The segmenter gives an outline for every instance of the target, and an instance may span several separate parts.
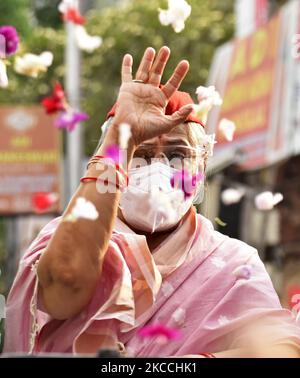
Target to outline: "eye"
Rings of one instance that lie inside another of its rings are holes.
[[[169,160],[176,159],[182,160],[186,158],[186,155],[182,152],[176,151],[171,152],[168,156],[168,158]]]

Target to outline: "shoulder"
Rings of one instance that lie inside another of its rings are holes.
[[[200,233],[199,237],[202,238],[207,239],[211,247],[212,251],[211,252],[212,256],[217,256],[224,259],[228,261],[234,261],[238,264],[246,264],[247,261],[255,259],[260,260],[258,254],[257,249],[242,241],[225,235],[218,231],[214,229],[212,222],[202,215],[197,214],[199,224],[200,222],[199,233]]]

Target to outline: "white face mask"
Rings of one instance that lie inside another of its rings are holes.
[[[177,224],[190,208],[193,202],[193,196],[189,197],[185,200],[183,191],[180,189],[174,189],[171,184],[171,180],[176,170],[161,162],[157,162],[142,167],[129,170],[129,184],[125,191],[121,194],[120,205],[123,216],[130,226],[139,230],[149,232],[163,231],[171,228]]]

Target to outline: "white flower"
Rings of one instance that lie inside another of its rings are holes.
[[[218,257],[212,257],[211,260],[212,264],[219,268],[223,268],[226,264],[226,263],[222,258]]]
[[[221,194],[221,198],[222,202],[226,205],[229,205],[234,204],[239,202],[244,195],[245,193],[246,192],[242,189],[228,188],[229,189],[225,189]]]
[[[220,122],[218,128],[220,132],[224,137],[227,141],[232,141],[234,136],[234,133],[236,129],[236,127],[235,123],[225,118],[223,118]]]
[[[59,4],[58,6],[58,10],[62,13],[66,13],[67,11],[70,7],[74,7],[75,5],[75,4],[74,0],[62,0]]]
[[[215,86],[203,87],[205,86],[200,86],[196,88],[196,93],[198,97],[198,100],[199,104],[194,106],[194,111],[197,117],[200,118],[203,123],[206,123],[209,111],[211,110],[213,106],[220,106],[223,102],[223,101],[218,92],[215,90]]]
[[[168,10],[159,10],[159,19],[162,25],[166,26],[171,24],[173,28],[176,33],[180,33],[184,28],[186,19],[190,16],[191,12],[191,6],[184,0],[168,0]]]
[[[119,127],[119,140],[121,149],[127,149],[128,145],[129,138],[130,138],[132,134],[131,131],[131,127],[129,124],[125,123],[121,123]]]
[[[8,85],[8,80],[6,68],[6,65],[4,61],[0,59],[0,87],[2,88],[6,88]]]
[[[75,30],[75,35],[78,47],[82,50],[83,50],[90,53],[101,46],[102,42],[102,38],[98,36],[92,36],[88,34],[85,28],[81,25],[76,25]]]
[[[273,193],[269,191],[266,191],[259,194],[255,197],[255,204],[258,210],[272,210],[274,206],[275,206],[280,202],[283,200],[283,196],[281,193],[277,193],[273,194]]]
[[[184,323],[186,315],[186,310],[179,307],[175,311],[172,315],[172,319],[179,325],[185,324]]]
[[[218,318],[218,323],[221,325],[225,325],[229,323],[229,321],[227,317],[222,315]]]
[[[78,197],[76,201],[75,205],[72,209],[71,213],[68,217],[67,215],[67,220],[77,220],[78,218],[82,218],[91,220],[95,220],[97,219],[99,215],[93,203],[89,201],[82,197]]]
[[[17,73],[36,78],[40,72],[46,72],[48,67],[52,65],[53,59],[53,55],[50,51],[46,51],[39,55],[28,53],[21,57],[16,57],[14,68]]]

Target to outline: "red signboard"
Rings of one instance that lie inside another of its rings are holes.
[[[0,147],[0,214],[15,214],[30,213],[34,212],[32,201],[34,193],[40,192],[60,194],[60,140],[58,130],[53,127],[53,118],[45,114],[44,110],[38,106],[20,107],[0,107],[0,126],[1,130]],[[59,200],[49,211],[55,212],[60,210]]]
[[[210,112],[208,120],[208,133],[216,133],[217,143],[215,147],[214,161],[231,160],[238,163],[241,169],[248,170],[260,169],[300,152],[299,103],[299,63],[297,52],[297,42],[299,26],[300,5],[299,1],[290,1],[267,23],[259,27],[254,33],[243,39],[236,39],[217,49],[210,73],[209,85],[215,85],[224,101],[222,107],[216,107]],[[235,122],[237,128],[233,141],[228,143],[218,131],[218,124],[223,117]],[[241,158],[238,152],[243,152]]]

